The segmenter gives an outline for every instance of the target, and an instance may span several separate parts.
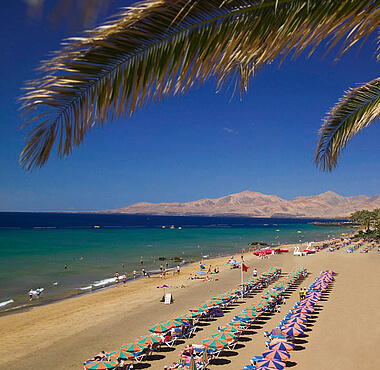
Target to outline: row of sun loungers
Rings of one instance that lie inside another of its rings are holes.
[[[254,290],[259,289],[267,285],[269,281],[275,278],[281,274],[281,269],[277,267],[270,269],[258,276],[250,278],[243,286],[214,298],[211,302],[207,301],[203,304],[191,310],[187,313],[176,319],[154,325],[147,329],[153,334],[147,336],[138,338],[135,342],[123,345],[118,351],[106,353],[102,356],[96,356],[96,361],[86,361],[84,366],[85,370],[89,370],[98,368],[99,360],[109,369],[127,369],[125,361],[130,360],[140,362],[144,360],[151,355],[153,351],[159,351],[162,345],[171,347],[175,345],[178,339],[191,337],[195,334],[197,327],[197,322],[204,320],[210,320],[219,315],[223,316],[223,309],[227,307],[238,299],[249,294]],[[213,352],[209,351],[210,358],[215,355],[218,355],[217,351]],[[113,358],[118,361],[112,361]]]
[[[290,358],[289,352],[295,348],[295,344],[293,342],[297,336],[302,336],[306,328],[307,322],[311,315],[314,311],[317,304],[322,297],[322,294],[327,291],[328,286],[334,279],[334,271],[327,270],[322,272],[308,288],[306,297],[302,301],[295,304],[280,322],[279,325],[270,332],[264,332],[264,336],[269,339],[266,344],[269,350],[263,353],[259,356],[252,357],[250,364],[245,366],[243,370],[253,370],[265,367],[275,368],[280,370],[285,367]]]

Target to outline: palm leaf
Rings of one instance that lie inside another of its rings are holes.
[[[73,147],[81,144],[86,133],[95,125],[102,126],[106,121],[129,115],[151,101],[161,101],[164,97],[185,92],[193,86],[197,86],[212,76],[216,77],[218,89],[228,82],[242,92],[247,91],[250,78],[261,68],[270,63],[279,56],[286,58],[291,52],[295,57],[308,48],[310,55],[323,39],[328,39],[330,48],[340,41],[342,53],[378,28],[380,14],[379,1],[345,0],[265,0],[258,1],[240,0],[147,0],[129,8],[125,8],[113,20],[81,37],[67,40],[64,48],[43,64],[40,69],[45,75],[27,84],[27,92],[22,99],[22,108],[30,118],[23,127],[33,127],[27,137],[27,143],[20,157],[20,163],[28,169],[45,164],[56,141],[59,156],[68,156]]]
[[[349,140],[359,132],[376,121],[380,116],[380,77],[354,89],[350,89],[330,111],[324,119],[324,123],[319,131],[319,139],[315,157],[315,161],[321,170],[326,170],[330,171],[336,166],[340,152],[344,149]]]

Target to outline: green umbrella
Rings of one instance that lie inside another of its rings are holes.
[[[111,361],[97,361],[84,365],[86,366],[84,366],[86,370],[100,370],[115,369],[116,365],[117,367],[117,362]]]

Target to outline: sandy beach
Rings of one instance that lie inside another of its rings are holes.
[[[0,368],[25,369],[83,369],[82,362],[102,350],[109,351],[117,350],[120,346],[148,333],[147,327],[160,321],[177,317],[206,300],[235,287],[240,281],[240,270],[225,265],[227,258],[204,261],[207,265],[218,266],[221,273],[211,276],[218,281],[187,280],[188,275],[199,270],[198,262],[182,267],[180,275],[167,276],[165,280],[158,277],[141,279],[100,291],[36,308],[29,311],[0,317],[0,354],[2,361]],[[335,252],[323,251],[303,257],[293,256],[292,247],[289,253],[260,259],[247,252],[244,257],[249,269],[244,275],[245,279],[251,276],[254,268],[260,273],[269,267],[280,266],[285,275],[298,266],[306,267],[310,273],[301,284],[306,287],[318,276],[321,270],[333,269],[337,274],[326,301],[319,302],[319,309],[309,331],[297,350],[291,353],[291,366],[300,369],[368,369],[380,367],[380,361],[376,351],[380,330],[378,324],[380,317],[378,289],[380,253],[376,253],[377,247],[367,253],[346,253],[344,248]],[[298,286],[286,301],[281,313],[277,313],[260,320],[242,339],[233,351],[229,351],[215,364],[209,365],[209,369],[242,369],[254,355],[259,355],[266,349],[263,331],[274,328],[298,299]],[[201,327],[193,338],[181,341],[173,350],[158,352],[148,361],[138,364],[135,368],[163,369],[164,365],[169,365],[178,360],[180,351],[188,343],[201,344],[203,340],[257,299],[261,293],[256,293],[253,297],[242,300],[222,317]],[[175,301],[169,306],[160,302],[164,290],[155,288],[164,282],[173,286],[166,291],[172,293]]]

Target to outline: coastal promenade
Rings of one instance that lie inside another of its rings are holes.
[[[211,276],[218,281],[187,280],[188,275],[199,270],[197,263],[183,267],[180,275],[167,277],[164,282],[173,286],[169,289],[175,300],[170,306],[160,302],[163,292],[155,286],[163,282],[160,278],[144,278],[101,291],[0,318],[0,352],[3,368],[22,369],[81,369],[83,361],[102,350],[111,351],[148,333],[147,327],[162,320],[172,319],[185,313],[189,309],[236,286],[240,281],[240,270],[226,267],[227,258],[207,260],[206,264],[219,267],[221,273]],[[257,268],[259,273],[273,266],[281,267],[284,275],[299,266],[306,267],[310,273],[301,284],[307,286],[318,276],[321,270],[330,269],[337,272],[327,300],[322,302],[312,329],[303,340],[300,350],[291,352],[291,360],[295,369],[366,369],[379,367],[380,363],[376,352],[380,329],[378,324],[380,317],[378,289],[380,254],[374,248],[368,253],[346,253],[344,248],[335,252],[322,251],[305,257],[293,256],[291,247],[289,254],[274,255],[264,259],[258,259],[247,252],[244,257],[250,269],[244,275],[246,279],[251,276],[253,269]],[[252,356],[261,354],[265,349],[264,330],[271,330],[298,299],[298,290],[294,290],[279,313],[260,319],[238,344],[234,350],[221,357],[217,364],[209,365],[209,369],[242,369],[249,361]],[[179,360],[179,354],[184,345],[190,343],[201,344],[204,339],[257,299],[259,292],[252,297],[244,299],[222,317],[202,327],[193,338],[186,340],[172,350],[158,353],[152,360],[139,364],[139,368],[160,369]]]

